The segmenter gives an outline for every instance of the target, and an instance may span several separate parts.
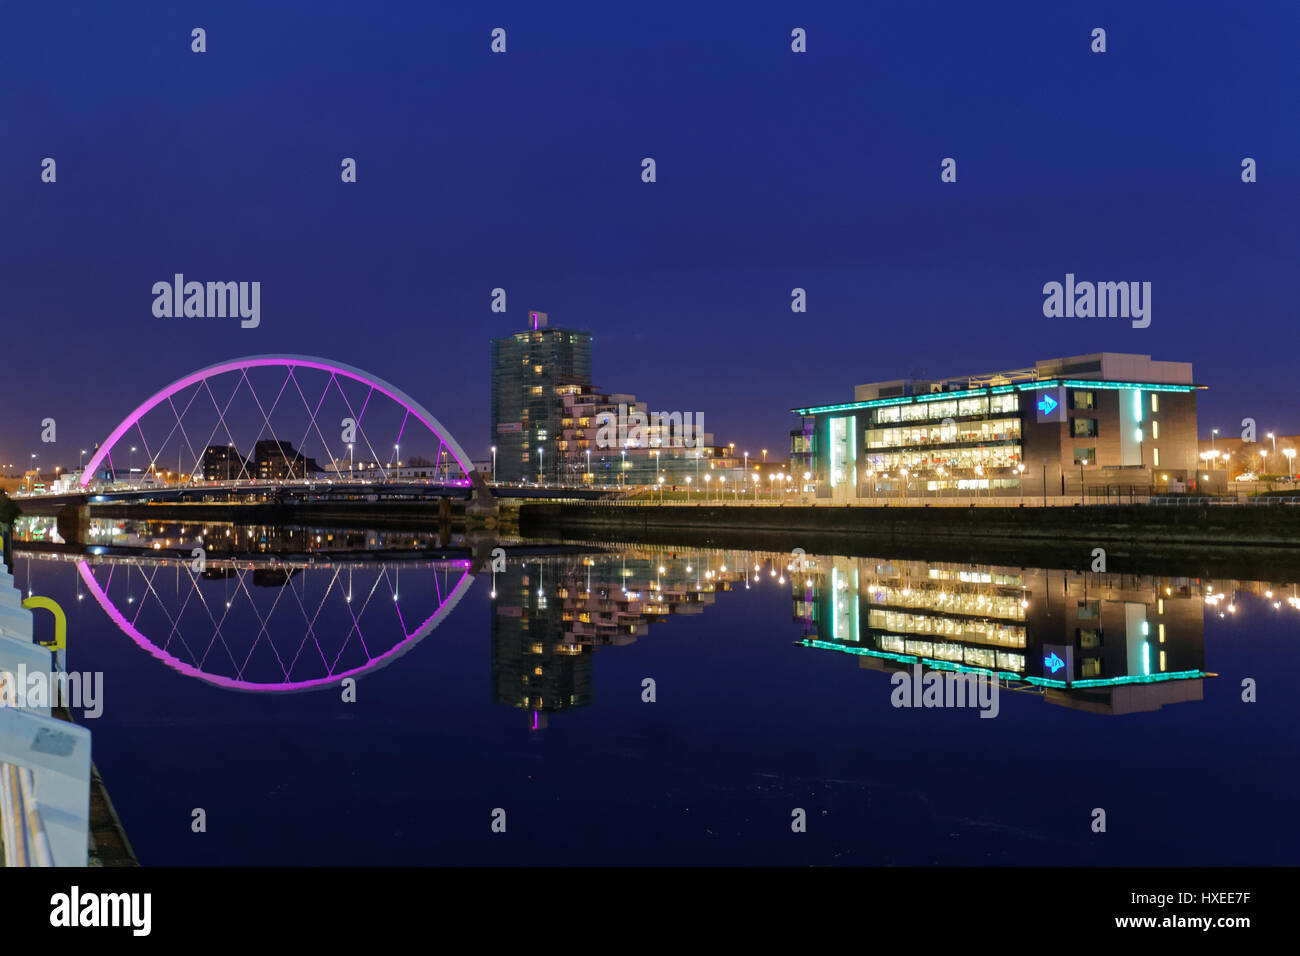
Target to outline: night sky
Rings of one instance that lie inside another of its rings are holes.
[[[392,381],[429,407],[476,458],[488,454],[489,338],[523,328],[529,308],[595,335],[595,381],[666,410],[701,411],[718,441],[783,450],[795,405],[851,399],[854,384],[909,375],[954,375],[1028,366],[1036,359],[1110,349],[1195,363],[1202,431],[1236,432],[1247,415],[1264,431],[1300,432],[1296,357],[1300,58],[1294,51],[1300,12],[1295,3],[852,3],[642,4],[221,2],[25,3],[0,1],[0,319],[7,413],[0,417],[0,463],[40,451],[42,465],[70,464],[150,393],[192,369],[242,355],[289,351],[341,360]],[[178,271],[195,280],[262,282],[261,327],[242,330],[234,319],[155,319],[151,286]],[[1136,330],[1124,319],[1045,319],[1041,286],[1070,272],[1082,280],[1152,282],[1152,325]],[[40,419],[58,420],[58,452],[39,446]],[[791,314],[790,290],[807,289],[808,314]],[[358,183],[339,181],[343,156],[358,160]],[[940,183],[942,158],[958,160],[958,182]],[[807,29],[808,53],[790,52],[792,28]],[[1259,182],[1241,183],[1242,157],[1257,160]],[[191,53],[191,28],[206,28],[208,52]],[[508,313],[490,311],[492,288],[507,289]],[[1107,29],[1107,53],[1090,52],[1092,28]],[[658,182],[641,182],[641,159],[656,158]],[[57,183],[41,183],[42,158],[57,160]],[[507,30],[507,53],[489,51],[494,27]]]

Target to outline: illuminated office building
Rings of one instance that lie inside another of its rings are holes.
[[[949,379],[889,381],[857,386],[853,402],[797,408],[806,426],[792,436],[810,435],[804,449],[819,497],[835,500],[876,496],[977,493],[1014,496],[1079,494],[1081,489],[1195,490],[1199,481],[1196,424],[1196,391],[1190,363],[1154,361],[1147,355],[1100,353],[1038,362],[1031,368]]]
[[[901,670],[918,661],[931,668],[995,673],[1015,689],[1041,691],[1049,702],[1107,714],[1156,709],[1168,703],[1201,699],[1204,658],[1203,592],[1200,580],[912,560],[834,557],[813,559],[811,568],[791,576],[795,618],[803,624],[805,646],[856,654],[865,669]]]

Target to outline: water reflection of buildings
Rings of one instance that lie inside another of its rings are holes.
[[[869,558],[810,558],[807,569],[792,575],[795,618],[804,624],[804,645],[859,655],[861,667],[889,671],[909,668],[915,661],[933,669],[996,672],[1009,688],[1041,692],[1052,703],[1097,712],[1116,714],[1158,709],[1166,704],[1201,699],[1204,662],[1203,606],[1213,598],[1213,586],[1197,578],[1161,577]]]
[[[676,615],[698,615],[714,602],[716,592],[750,587],[750,576],[760,569],[783,584],[787,555],[749,551],[705,551],[647,546],[631,547],[615,555],[541,559],[513,566],[493,578],[492,666],[494,701],[530,711],[530,727],[544,729],[548,714],[586,705],[592,702],[592,655],[596,647],[626,645],[649,633],[650,625]]]

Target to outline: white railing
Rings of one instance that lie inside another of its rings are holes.
[[[45,674],[49,679],[57,666],[49,648],[33,642],[32,613],[24,604],[4,564],[0,560],[0,830],[4,843],[4,863],[8,866],[86,866],[88,857],[91,735],[88,729],[51,716],[50,700],[27,700],[24,688],[18,686],[21,675]]]
[[[4,865],[10,867],[53,866],[54,862],[39,802],[36,797],[35,777],[31,769],[12,763],[0,762],[0,831],[3,835]],[[18,704],[15,679],[12,674],[0,671],[0,706],[17,708]]]

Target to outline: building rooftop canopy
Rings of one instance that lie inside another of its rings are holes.
[[[1194,383],[1191,363],[1152,360],[1148,354],[1101,352],[1083,355],[1040,360],[1030,367],[989,373],[930,379],[900,379],[857,385],[852,402],[792,409],[796,413],[805,414],[882,404],[907,403],[934,395],[950,395],[993,388],[1004,390],[1037,388],[1051,383],[1104,385],[1140,385],[1151,389],[1188,390],[1202,387]]]

